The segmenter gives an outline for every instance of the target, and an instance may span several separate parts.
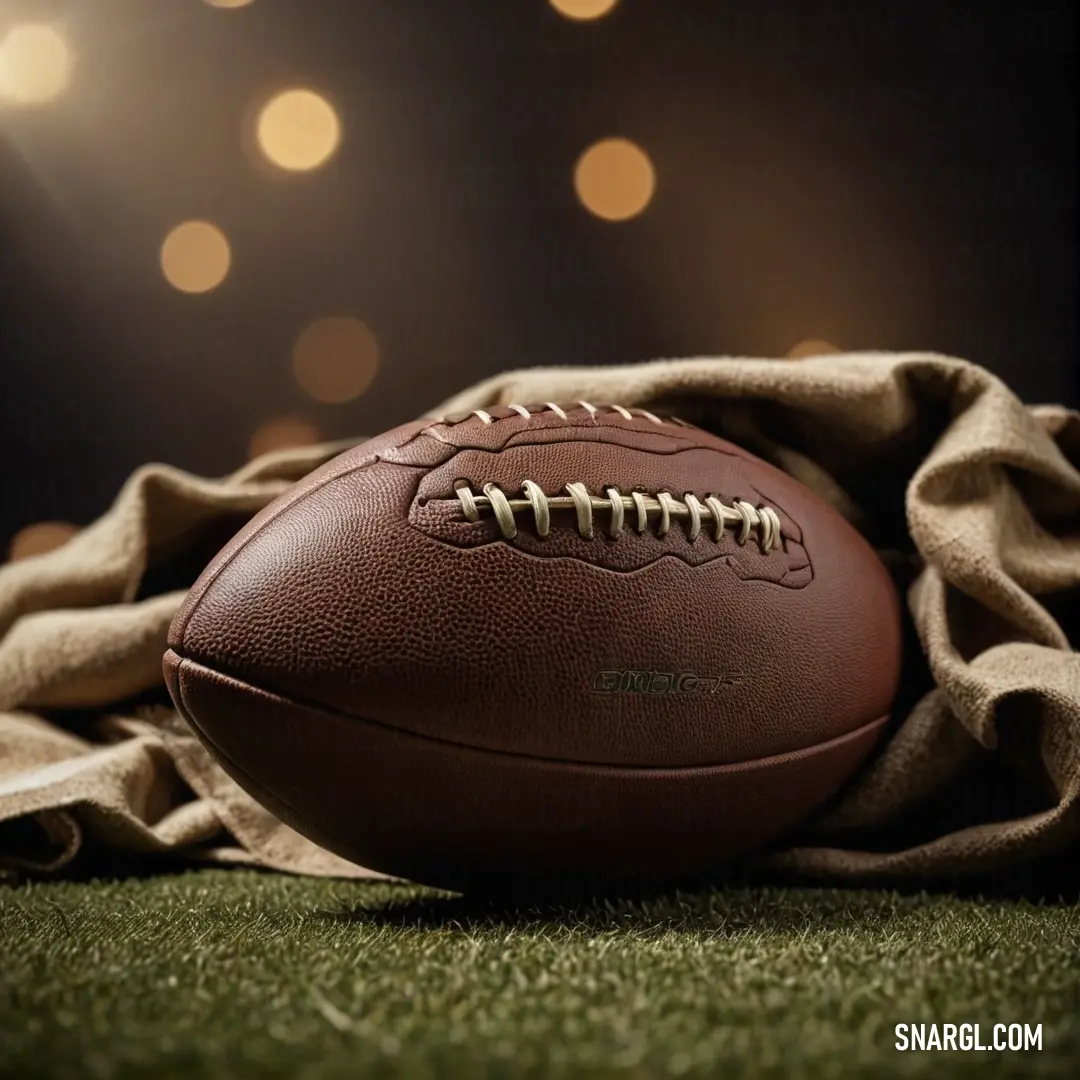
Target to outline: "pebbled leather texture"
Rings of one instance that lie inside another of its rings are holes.
[[[545,785],[563,767],[687,770],[735,765],[826,745],[888,715],[901,670],[899,600],[889,575],[865,540],[829,506],[784,473],[708,432],[659,418],[566,406],[559,412],[534,405],[528,418],[505,408],[451,422],[415,421],[348,451],[304,480],[254,518],[205,570],[174,621],[169,641],[175,657],[294,705],[297,734],[311,750],[301,756],[276,721],[250,776],[274,773],[276,785],[324,787],[345,754],[363,756],[363,737],[339,738],[348,717],[360,732],[374,728],[418,737],[403,740],[398,783],[424,788],[423,755],[407,760],[428,739],[459,750],[461,791],[491,780],[494,763],[529,757],[546,765],[523,775]],[[765,552],[753,537],[741,545],[730,526],[718,542],[709,524],[690,542],[686,520],[674,520],[663,538],[654,525],[608,537],[606,511],[598,508],[593,540],[579,534],[574,511],[552,511],[550,535],[541,539],[530,511],[519,511],[515,539],[505,540],[490,512],[468,522],[453,489],[463,479],[477,492],[490,482],[515,499],[528,479],[554,497],[574,481],[601,497],[604,487],[736,500],[777,511],[783,547]],[[255,707],[218,714],[213,693],[187,709],[213,748],[237,725],[248,733],[231,741],[240,770],[263,721]],[[762,824],[761,843],[794,822],[775,808],[776,786],[761,782],[751,808]],[[846,777],[834,776],[823,792],[814,755],[784,771],[784,784],[805,784],[814,806]],[[628,782],[619,797],[626,829],[642,829]],[[322,791],[321,799],[340,799],[340,818],[360,796],[353,790]],[[453,828],[453,799],[431,828]],[[357,831],[390,829],[393,821],[356,822]],[[727,780],[721,769],[713,782],[721,805]],[[469,773],[482,751],[487,771]],[[282,777],[267,758],[281,757]],[[715,835],[716,851],[732,847]]]

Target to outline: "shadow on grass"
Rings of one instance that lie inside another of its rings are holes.
[[[651,936],[670,932],[702,932],[734,934],[748,929],[791,934],[812,928],[818,931],[851,926],[862,917],[857,904],[853,907],[823,901],[824,893],[808,890],[802,899],[780,890],[718,890],[691,892],[681,890],[642,896],[570,901],[534,900],[452,895],[408,895],[374,904],[319,911],[318,917],[334,923],[365,924],[398,929],[447,930],[471,932],[510,928],[518,932],[555,927],[596,933],[620,930],[648,931]]]
[[[1080,868],[1060,861],[972,879],[916,883],[886,888],[868,883],[835,888],[736,865],[721,875],[715,874],[666,887],[627,881],[597,892],[572,882],[539,889],[524,883],[460,894],[393,885],[367,903],[319,913],[319,917],[336,922],[362,922],[386,927],[463,930],[573,924],[581,929],[604,930],[638,924],[658,933],[669,929],[736,932],[750,928],[790,934],[809,929],[820,932],[862,925],[902,907],[912,908],[944,899],[974,904],[999,901],[1026,901],[1046,906],[1074,906],[1080,903]]]
[[[638,927],[661,933],[667,930],[726,932],[755,929],[773,932],[824,931],[861,925],[913,902],[951,898],[961,901],[1028,901],[1047,906],[1080,904],[1080,861],[1060,856],[992,875],[891,885],[852,882],[837,888],[736,863],[717,873],[666,885],[630,880],[601,883],[582,881],[486,882],[462,895],[402,882],[343,882],[340,892],[333,886],[338,908],[319,907],[315,917],[337,923],[364,923],[388,927],[468,930],[472,928],[566,926],[596,930]],[[176,855],[118,854],[90,842],[74,862],[58,873],[21,873],[0,877],[0,886],[26,880],[82,882],[145,880],[174,877],[205,869],[229,872],[227,867]],[[238,869],[272,879],[278,872],[246,866]]]

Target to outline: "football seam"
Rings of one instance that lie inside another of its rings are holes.
[[[482,746],[431,735],[352,713],[296,695],[285,695],[224,671],[220,671],[173,649],[181,663],[176,677],[186,717],[198,727],[216,748],[218,743],[198,724],[187,700],[182,672],[185,662],[217,678],[230,680],[237,689],[267,696],[287,706],[297,706],[344,720],[368,724],[398,735],[464,751],[501,756],[578,769],[627,772],[637,772],[642,774],[703,772],[721,769],[732,771],[757,768],[782,759],[814,754],[856,737],[867,729],[888,722],[890,712],[872,719],[827,740],[758,757],[725,762],[689,765],[648,765],[582,761]]]
[[[302,821],[307,829],[308,838],[335,854],[331,838],[324,835],[305,814],[301,813],[291,802],[260,782],[230,754],[225,753],[198,722],[186,701],[182,677],[177,673],[177,685],[180,696],[179,707],[184,720],[191,727],[201,744],[226,763],[220,765],[233,782],[241,787],[287,826],[291,827],[283,814],[274,805],[280,806],[298,822]],[[240,783],[240,775],[247,783]]]

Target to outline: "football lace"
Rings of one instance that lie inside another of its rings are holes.
[[[535,405],[524,405],[513,403],[503,406],[475,409],[440,417],[434,422],[454,425],[475,417],[485,425],[517,416],[527,419],[550,413],[565,421],[570,419],[569,411],[579,407],[587,412],[594,422],[601,415],[617,415],[626,420],[642,418],[656,425],[670,424],[685,427],[693,426],[678,417],[671,415],[662,417],[651,411],[640,407],[629,408],[616,404],[595,405],[583,400],[565,406],[553,401]]]
[[[732,526],[736,541],[743,545],[754,535],[765,553],[781,547],[781,523],[775,511],[768,507],[756,507],[737,499],[727,506],[712,494],[700,500],[689,492],[680,501],[665,491],[650,495],[637,491],[624,494],[614,487],[605,487],[603,496],[590,494],[583,483],[569,483],[564,487],[567,495],[549,496],[532,480],[523,481],[521,498],[509,498],[494,482],[483,485],[481,494],[474,492],[468,480],[459,480],[454,487],[465,517],[470,522],[480,521],[483,510],[491,511],[505,539],[514,539],[517,534],[516,513],[532,511],[537,533],[542,537],[549,535],[552,511],[575,510],[579,534],[588,539],[594,538],[594,514],[599,511],[608,515],[608,534],[614,539],[623,531],[628,511],[635,516],[634,527],[639,534],[648,531],[650,521],[656,522],[656,536],[665,537],[673,519],[688,520],[687,539],[694,542],[705,524],[711,525],[714,541],[720,541],[728,525]]]

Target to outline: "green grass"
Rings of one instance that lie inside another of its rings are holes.
[[[248,872],[207,871],[106,883],[48,883],[0,889],[0,1074],[12,1077],[446,1077],[650,1077],[1072,1075],[1080,1058],[1080,908],[888,893],[767,888],[690,891],[655,900],[512,912],[404,886],[319,881]],[[1043,1051],[899,1053],[894,1048],[893,1026],[899,1022],[1018,1022],[1043,1024]]]

